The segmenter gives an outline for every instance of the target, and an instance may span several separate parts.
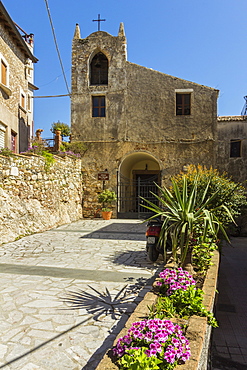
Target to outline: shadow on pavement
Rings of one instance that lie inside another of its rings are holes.
[[[144,287],[146,285],[150,284],[151,278],[139,278],[135,284],[130,285],[126,284],[118,293],[111,293],[106,286],[105,291],[101,292],[89,285],[88,286],[92,291],[92,293],[85,291],[80,290],[78,291],[69,291],[65,297],[61,298],[63,302],[69,306],[66,310],[77,309],[87,309],[88,314],[92,315],[92,319],[96,321],[100,321],[100,317],[109,316],[114,320],[118,320],[123,314],[127,312],[131,312],[136,305],[135,302],[139,293]]]
[[[133,267],[139,267],[147,269],[152,269],[156,266],[158,266],[162,264],[163,263],[163,259],[161,255],[160,255],[158,259],[155,263],[148,260],[147,253],[146,253],[145,246],[142,251],[137,251],[129,250],[124,252],[120,252],[116,253],[114,259],[110,258],[108,260],[116,264]]]
[[[65,334],[79,327],[86,322],[90,320],[90,317],[73,326],[59,334],[48,340],[42,343],[28,351],[16,357],[4,364],[0,366],[0,369],[4,369],[3,368],[12,364],[30,354],[38,350],[48,344],[57,339],[61,337]],[[18,369],[17,366],[16,369]]]
[[[141,223],[140,224],[126,223],[111,223],[111,224],[94,231],[93,231],[81,237],[83,239],[91,239],[89,238],[97,239],[101,239],[122,240],[134,240],[145,241],[146,239],[145,233],[146,229],[146,228],[145,224]]]
[[[124,327],[125,324],[134,309],[133,305],[134,302],[136,306],[139,303],[138,296],[140,297],[142,291],[147,285],[151,286],[155,280],[156,276],[155,275],[149,279],[141,279],[138,287],[138,283],[128,287],[126,289],[127,294],[139,291],[139,295],[137,296],[135,300],[132,301],[132,306],[129,306],[129,309],[122,313],[121,318],[115,326],[113,326],[109,332],[109,335],[104,341],[100,348],[97,349],[88,361],[87,364],[80,370],[95,370],[98,365],[107,351],[112,347],[116,337]],[[147,319],[144,316],[143,319]]]

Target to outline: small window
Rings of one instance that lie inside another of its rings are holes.
[[[241,157],[241,140],[231,140],[230,143],[230,157],[232,158],[237,157]]]
[[[186,94],[176,93],[176,115],[190,115],[191,113],[191,94]]]
[[[6,86],[7,86],[7,66],[3,60],[1,60],[1,83]]]
[[[93,96],[92,99],[92,116],[95,117],[105,117],[105,110],[106,112],[105,105],[105,96]]]
[[[11,131],[11,150],[15,153],[16,153],[17,147],[17,134],[15,132]]]
[[[28,93],[27,100],[27,107],[28,111],[31,111],[31,97]]]
[[[21,107],[24,108],[25,108],[25,96],[22,92],[21,94]]]
[[[6,128],[0,121],[0,149],[3,149],[5,146],[5,136]]]

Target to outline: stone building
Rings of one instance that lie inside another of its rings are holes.
[[[7,147],[17,153],[27,150],[30,139],[33,134],[33,91],[37,89],[34,85],[33,66],[38,60],[33,54],[33,34],[27,34],[18,26],[12,20],[1,2],[0,3],[0,62],[1,66],[0,71],[0,148]]]
[[[247,142],[246,144],[247,136],[247,116],[222,116],[217,118],[218,124],[218,144],[217,167],[221,172],[227,172],[232,179],[237,182],[242,182],[245,187],[247,187],[246,181],[247,169]]]
[[[218,90],[162,73],[127,61],[127,43],[122,22],[117,37],[102,31],[97,31],[85,38],[81,38],[79,25],[76,25],[72,48],[72,81],[71,114],[72,141],[83,141],[87,149],[83,157],[84,175],[84,216],[93,216],[97,210],[97,194],[103,186],[115,190],[118,196],[116,211],[116,217],[140,217],[145,210],[140,204],[138,196],[150,197],[150,190],[157,191],[154,183],[163,184],[168,182],[171,176],[183,170],[188,163],[214,165],[216,160],[217,122],[217,102]],[[99,176],[103,171],[110,179],[102,182]]]

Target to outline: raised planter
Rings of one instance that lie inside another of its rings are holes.
[[[191,349],[191,358],[183,365],[176,366],[176,369],[181,370],[206,370],[207,368],[209,346],[210,342],[211,328],[207,323],[207,318],[205,317],[192,316],[189,320],[171,319],[170,320],[179,324],[188,323],[188,327],[186,331],[186,338],[189,340]],[[203,303],[206,309],[212,311],[213,309],[216,291],[218,273],[219,263],[219,252],[215,251],[212,260],[213,265],[209,267],[203,287],[204,295]],[[143,300],[139,304],[126,322],[124,327],[117,336],[113,344],[116,345],[118,338],[122,337],[126,334],[132,323],[146,319],[149,312],[148,306],[149,306],[155,303],[157,299],[157,295],[154,290],[147,292]],[[111,360],[109,356],[109,349],[95,370],[117,370],[119,369]]]

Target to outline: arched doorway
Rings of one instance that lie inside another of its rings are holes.
[[[161,185],[161,170],[158,162],[151,154],[144,152],[136,152],[126,156],[119,167],[118,180],[118,218],[146,218],[151,214],[146,208],[142,207],[142,203],[140,196],[157,204],[156,198],[150,192],[157,193],[157,188],[155,184]]]

